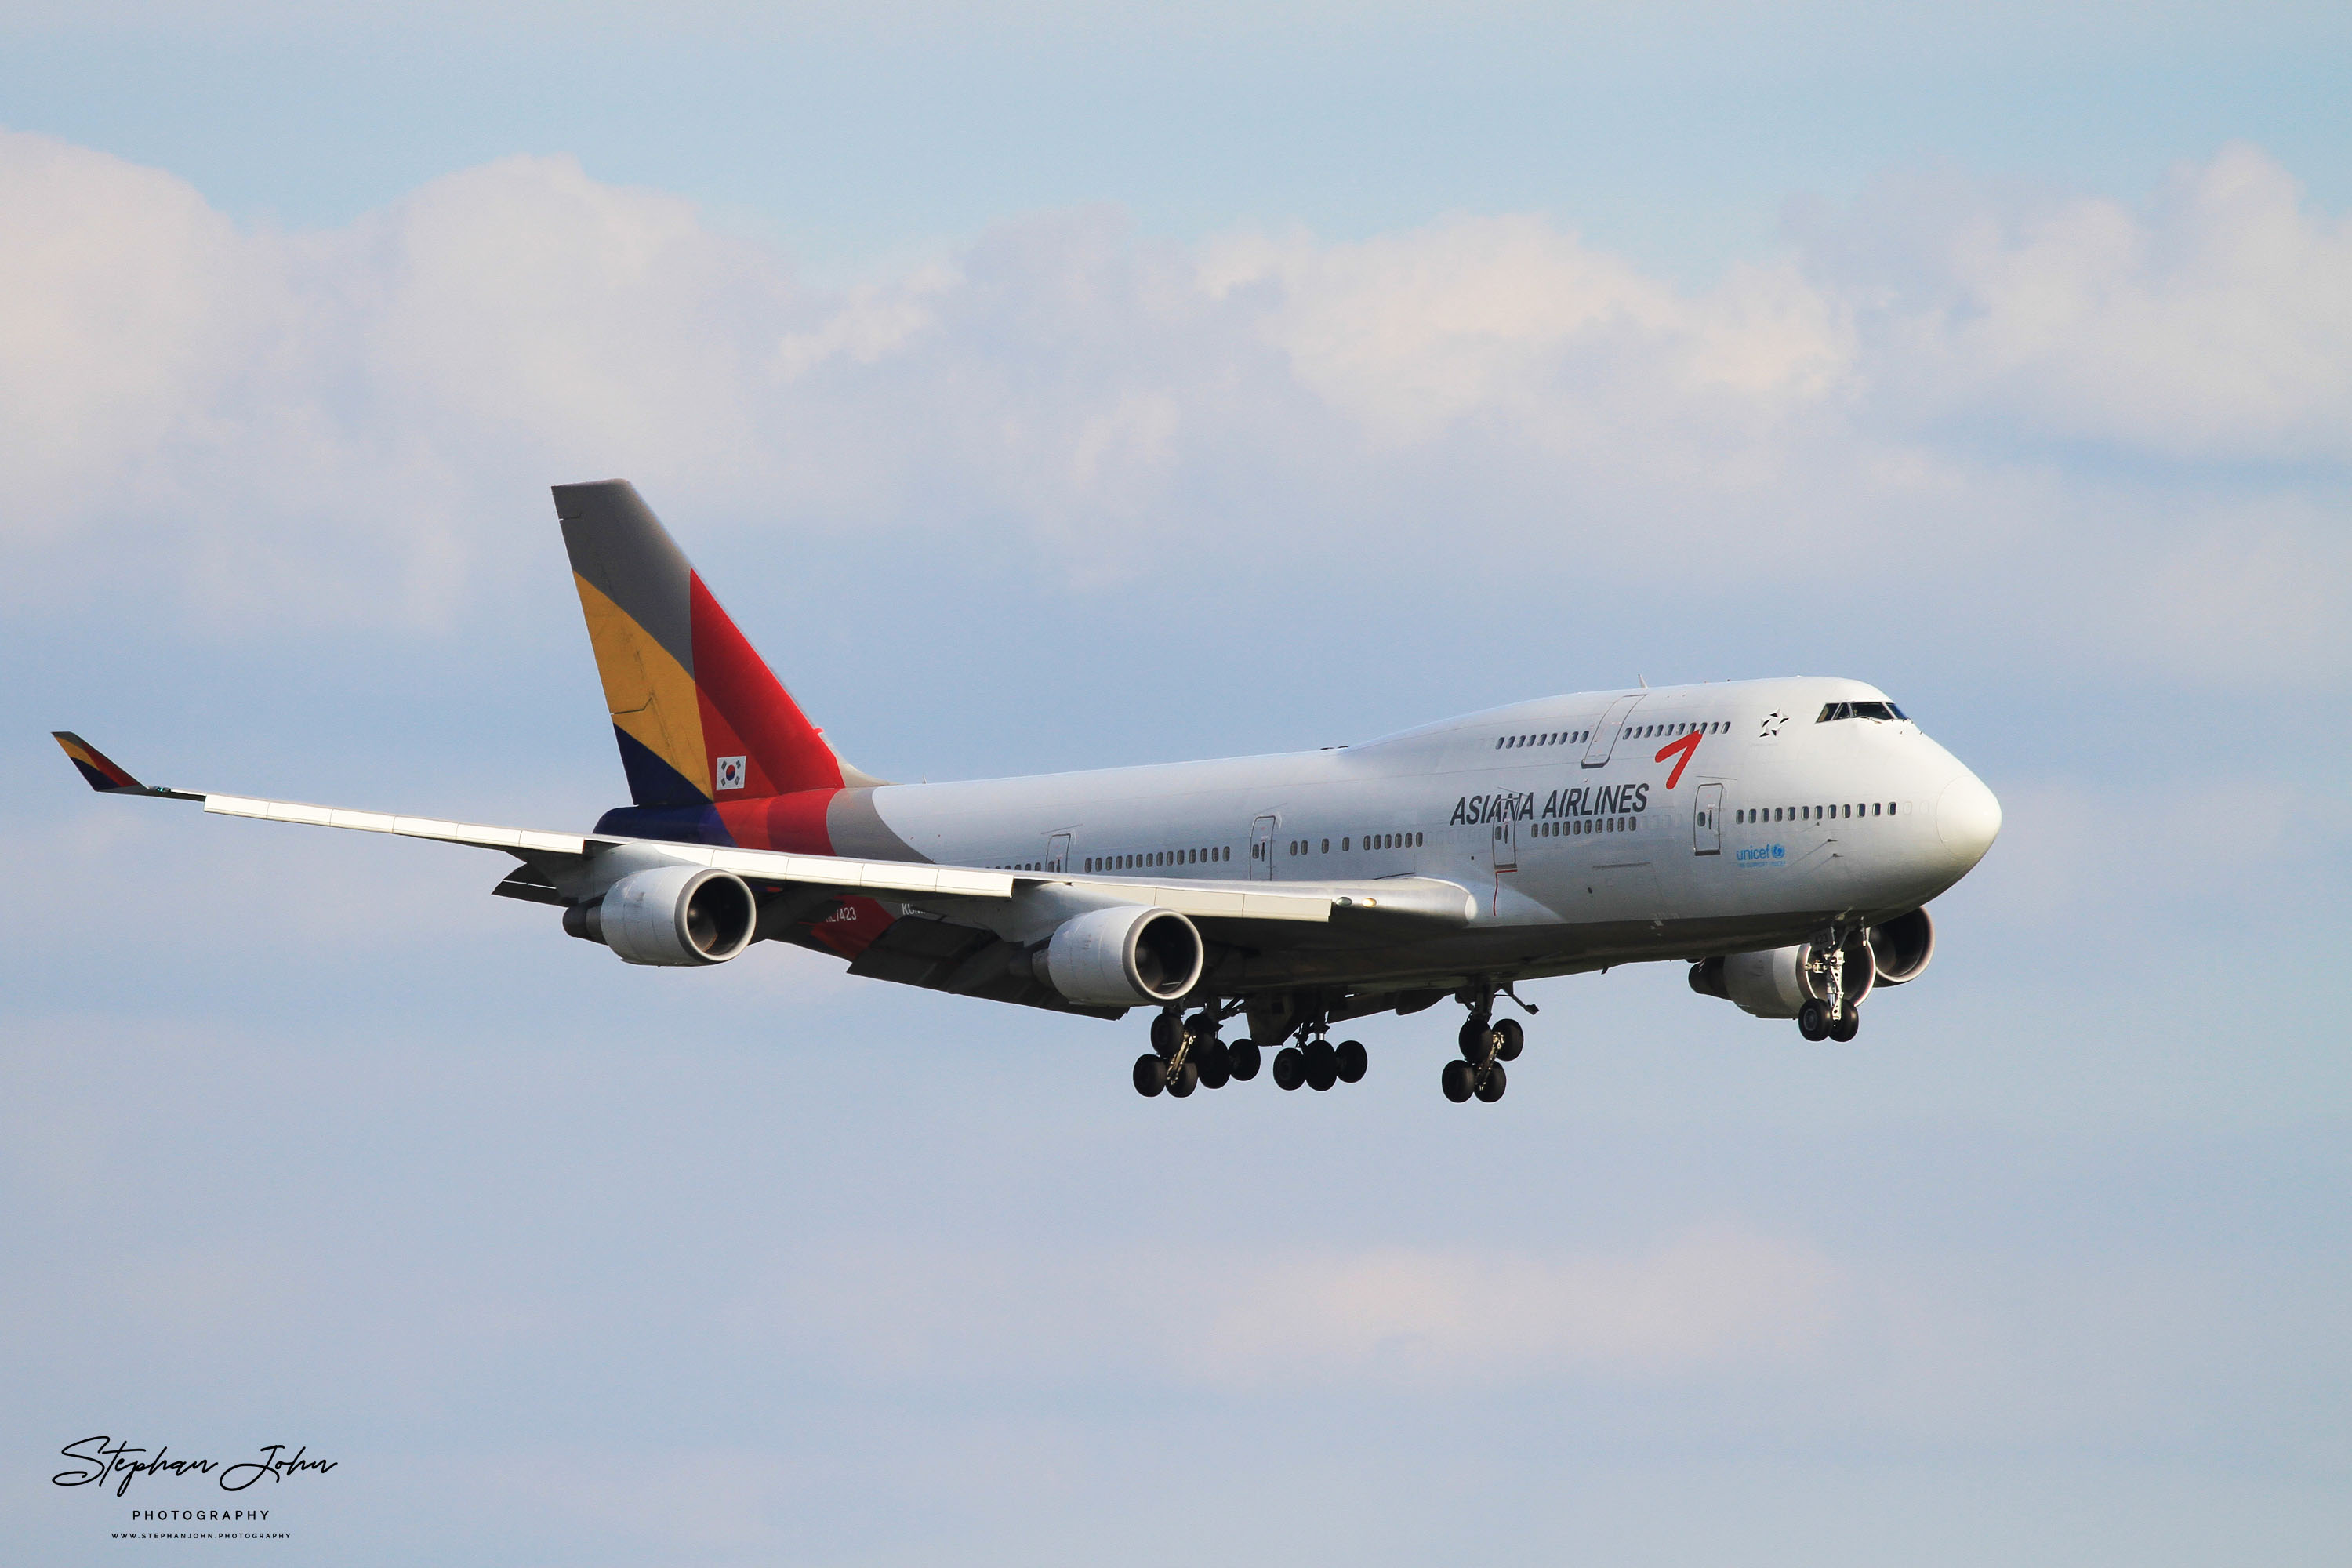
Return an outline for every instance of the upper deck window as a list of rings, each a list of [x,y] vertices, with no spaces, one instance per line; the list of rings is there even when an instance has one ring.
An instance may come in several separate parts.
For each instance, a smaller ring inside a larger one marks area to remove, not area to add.
[[[1902,721],[1906,717],[1899,708],[1890,702],[1879,701],[1856,701],[1826,703],[1816,722],[1824,722],[1850,719],[1867,719],[1884,721]]]

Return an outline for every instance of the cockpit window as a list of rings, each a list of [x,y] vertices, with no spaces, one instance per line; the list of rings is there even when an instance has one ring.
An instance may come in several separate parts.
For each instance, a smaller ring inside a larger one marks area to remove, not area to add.
[[[1816,722],[1824,722],[1851,719],[1867,719],[1884,721],[1902,721],[1906,717],[1899,708],[1891,702],[1878,701],[1826,703]]]

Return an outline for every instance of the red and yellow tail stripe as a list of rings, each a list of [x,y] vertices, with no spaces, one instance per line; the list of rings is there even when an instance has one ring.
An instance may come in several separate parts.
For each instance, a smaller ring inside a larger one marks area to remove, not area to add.
[[[672,807],[747,801],[844,786],[838,758],[709,591],[659,521],[626,480],[555,487],[554,495],[616,740],[637,805]]]

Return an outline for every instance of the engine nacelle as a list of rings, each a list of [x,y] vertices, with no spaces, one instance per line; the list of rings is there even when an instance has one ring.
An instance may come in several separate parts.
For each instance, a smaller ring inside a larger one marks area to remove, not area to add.
[[[1174,1002],[1187,995],[1198,982],[1205,962],[1205,946],[1196,928],[1181,914],[1164,909],[1130,904],[1093,910],[1066,921],[1055,930],[1035,963],[1039,974],[1067,1000],[1077,1005],[1125,1006]]]
[[[1727,999],[1753,1016],[1770,1018],[1795,1018],[1808,1000],[1827,1000],[1827,953],[1809,942],[1774,949],[1746,952],[1705,960],[1692,966],[1688,981],[1695,991]],[[1858,1004],[1873,987],[1876,966],[1867,937],[1857,932],[1844,943],[1843,987],[1846,1003]]]
[[[671,866],[636,871],[614,882],[600,900],[566,910],[563,928],[572,935],[606,943],[619,957],[632,963],[669,966],[706,965],[726,962],[741,952],[751,942],[757,921],[757,902],[747,885],[731,873],[688,866]]]
[[[1871,929],[1869,936],[1875,961],[1876,980],[1882,984],[1899,985],[1917,977],[1931,961],[1935,942],[1933,921],[1923,908]]]

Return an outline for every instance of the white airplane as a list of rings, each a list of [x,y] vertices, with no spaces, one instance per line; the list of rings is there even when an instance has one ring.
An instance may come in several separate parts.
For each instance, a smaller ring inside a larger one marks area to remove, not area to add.
[[[199,801],[209,813],[403,835],[499,849],[522,863],[492,891],[562,908],[562,928],[635,964],[710,966],[772,939],[842,956],[857,975],[1108,1018],[1152,1008],[1151,1049],[1134,1064],[1139,1092],[1179,1096],[1256,1077],[1264,1050],[1283,1089],[1360,1081],[1368,1065],[1361,1043],[1329,1039],[1334,1024],[1454,1000],[1468,1014],[1441,1081],[1449,1100],[1498,1100],[1525,1032],[1495,1011],[1518,981],[1642,962],[1685,961],[1692,987],[1764,1018],[1795,1019],[1805,1038],[1853,1039],[1865,997],[1918,976],[1934,951],[1927,904],[1978,864],[2002,823],[1993,793],[1876,689],[1857,680],[1799,678],[1565,694],[1443,721],[1363,743],[1290,754],[962,783],[889,784],[843,762],[735,627],[629,483],[557,486],[553,494],[633,798],[584,834],[497,827],[143,785],[69,731],[57,737],[95,789]],[[1248,1037],[1221,1037],[1237,1016]]]

